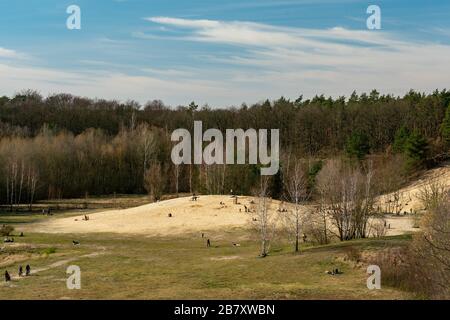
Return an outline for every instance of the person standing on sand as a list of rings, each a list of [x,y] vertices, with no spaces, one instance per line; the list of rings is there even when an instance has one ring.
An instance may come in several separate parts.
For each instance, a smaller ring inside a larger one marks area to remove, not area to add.
[[[10,282],[11,280],[11,278],[7,270],[5,272],[5,276],[4,274],[5,278],[5,282]]]
[[[21,264],[19,267],[19,272],[18,273],[19,277],[22,277],[23,275],[23,268]]]
[[[207,246],[208,248],[212,246],[211,245],[210,239],[207,239]]]
[[[26,276],[29,276],[31,272],[31,268],[30,265],[27,264],[26,267]]]

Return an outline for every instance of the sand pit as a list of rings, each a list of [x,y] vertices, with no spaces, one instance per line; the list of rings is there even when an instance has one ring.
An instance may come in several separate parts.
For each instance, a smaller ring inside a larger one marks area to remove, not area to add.
[[[389,194],[379,197],[378,204],[383,208],[389,207],[389,202],[393,203],[395,199],[395,196],[399,196],[398,201],[399,206],[398,208],[402,214],[407,213],[409,214],[417,212],[421,212],[424,210],[423,205],[420,200],[420,194],[422,189],[426,186],[432,183],[436,183],[450,191],[450,165],[448,162],[447,164],[428,171],[417,180],[408,186],[398,191],[398,192]]]
[[[195,202],[191,201],[191,197],[179,198],[123,210],[114,210],[91,214],[88,221],[83,220],[84,216],[78,216],[66,218],[54,218],[43,223],[33,225],[33,230],[45,233],[102,233],[139,234],[150,236],[170,236],[189,233],[199,233],[216,230],[223,230],[238,227],[249,227],[253,215],[245,212],[245,206],[250,207],[251,197],[239,197],[239,204],[234,204],[234,199],[228,196],[202,196]],[[405,232],[414,231],[412,219],[408,217],[387,217],[387,222],[391,227],[387,234],[392,235],[401,234]],[[271,211],[276,211],[280,206],[281,202],[272,200]]]
[[[178,198],[128,209],[107,211],[89,215],[89,221],[83,221],[83,216],[64,218],[56,218],[41,224],[35,225],[34,230],[47,233],[99,233],[104,232],[138,234],[144,234],[154,236],[163,236],[220,229],[248,225],[251,216],[244,209],[244,205],[250,206],[251,197],[239,197],[239,204],[234,204],[234,199],[229,196],[200,196],[197,201],[191,201],[191,197]]]
[[[235,204],[233,197],[221,195],[223,196],[200,196],[198,201],[192,201],[191,197],[179,198],[128,209],[100,212],[89,215],[89,221],[84,221],[82,216],[63,218],[54,218],[42,223],[35,224],[31,227],[34,231],[46,233],[105,233],[140,234],[150,236],[170,236],[189,233],[200,233],[215,230],[222,230],[237,227],[244,227],[250,225],[252,214],[245,213],[244,205],[250,207],[250,201],[255,200],[251,197],[238,197],[239,204]],[[386,215],[386,223],[392,227],[387,231],[387,235],[396,235],[419,230],[414,225],[414,216],[411,212],[420,211],[421,205],[417,195],[424,185],[433,181],[437,181],[450,188],[450,164],[428,172],[411,185],[401,190],[402,213],[406,212],[409,214],[400,216]],[[272,201],[271,210],[275,211],[280,207],[281,201]],[[381,203],[386,200],[387,196],[381,196],[377,202]]]

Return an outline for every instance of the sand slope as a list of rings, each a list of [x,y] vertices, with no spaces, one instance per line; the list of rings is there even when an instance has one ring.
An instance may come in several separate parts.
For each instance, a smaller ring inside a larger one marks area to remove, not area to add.
[[[189,196],[122,210],[114,210],[91,214],[88,221],[82,221],[83,216],[64,218],[55,218],[33,226],[33,231],[48,233],[99,233],[104,232],[134,234],[141,234],[151,236],[168,236],[194,232],[198,233],[211,230],[223,230],[227,228],[249,226],[251,219],[251,214],[245,213],[244,206],[250,207],[251,197],[239,197],[239,204],[234,204],[234,198],[223,196],[202,196],[194,203]],[[417,196],[421,188],[428,183],[437,181],[450,188],[450,165],[448,164],[439,168],[429,171],[418,180],[404,189],[400,190],[402,206],[402,212],[408,212],[422,209]],[[392,226],[387,235],[395,235],[415,231],[412,214],[404,216],[387,216],[387,224]],[[277,210],[280,206],[280,201],[272,201],[271,210]],[[389,195],[378,198],[379,203],[385,202]],[[222,201],[226,205],[219,205]],[[167,217],[171,213],[173,217]]]
[[[448,163],[442,166],[428,171],[422,175],[419,179],[415,181],[407,187],[403,188],[397,192],[400,197],[399,202],[401,206],[401,211],[407,213],[416,212],[420,212],[424,210],[424,209],[419,197],[421,190],[426,186],[432,183],[436,183],[442,186],[448,190],[450,190],[450,164]],[[379,203],[382,205],[387,203],[391,199],[392,201],[394,194],[390,194],[379,197]]]
[[[139,234],[144,234],[156,236],[161,235],[173,235],[191,232],[199,232],[203,230],[220,229],[226,227],[239,227],[249,223],[250,215],[245,213],[244,205],[250,206],[251,197],[239,197],[239,205],[234,204],[234,199],[229,196],[202,196],[195,202],[189,197],[178,198],[128,209],[107,211],[89,215],[89,221],[82,221],[83,216],[66,218],[56,218],[36,226],[35,230],[39,232],[52,233],[81,233],[104,232]],[[226,206],[220,205],[222,201]],[[167,216],[172,213],[172,218]]]

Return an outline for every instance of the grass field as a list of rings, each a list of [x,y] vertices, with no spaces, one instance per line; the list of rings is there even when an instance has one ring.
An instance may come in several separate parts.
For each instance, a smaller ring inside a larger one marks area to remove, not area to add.
[[[409,293],[383,286],[381,290],[368,290],[366,286],[366,263],[356,263],[345,258],[349,246],[366,253],[383,248],[402,245],[409,241],[410,236],[399,236],[380,239],[371,239],[304,248],[302,254],[294,255],[289,243],[277,242],[273,244],[270,256],[263,259],[258,257],[259,244],[249,236],[249,231],[242,228],[235,228],[214,234],[211,248],[207,248],[200,234],[166,237],[148,237],[140,235],[122,235],[108,233],[94,234],[61,235],[30,232],[23,237],[15,237],[15,244],[3,244],[0,253],[0,270],[3,274],[6,268],[15,278],[19,265],[30,264],[35,273],[30,276],[0,284],[0,299],[404,299],[413,298]],[[13,215],[1,214],[0,223],[13,223],[16,229],[14,233],[19,234],[22,227],[38,220],[49,219],[45,216]],[[66,269],[70,264],[81,267],[82,290],[69,290],[66,286]],[[333,276],[324,273],[335,268],[342,270],[343,275]],[[72,240],[80,240],[81,246],[72,246]],[[240,247],[234,247],[231,242],[239,239]]]

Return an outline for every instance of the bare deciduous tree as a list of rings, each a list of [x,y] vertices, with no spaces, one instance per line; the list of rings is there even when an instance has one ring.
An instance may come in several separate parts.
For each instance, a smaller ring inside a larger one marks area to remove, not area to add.
[[[37,170],[34,168],[30,166],[28,169],[27,180],[26,184],[27,186],[29,197],[28,201],[29,205],[29,211],[32,211],[32,207],[34,200],[35,195],[39,178],[39,174]]]
[[[303,226],[306,213],[304,203],[309,197],[307,188],[308,182],[305,170],[301,163],[297,161],[293,164],[288,161],[284,173],[285,181],[284,185],[285,193],[285,199],[292,204],[285,210],[281,210],[280,214],[289,239],[294,243],[295,252],[299,252],[299,242],[303,232]]]
[[[422,225],[422,232],[415,237],[412,248],[413,252],[420,258],[416,260],[420,263],[420,274],[422,278],[420,281],[424,282],[430,293],[437,298],[450,299],[450,289],[449,285],[450,281],[450,192],[440,188],[439,184],[433,184],[423,188],[423,194],[428,194],[428,197],[424,198],[424,206],[428,207],[428,212],[424,217]]]
[[[317,179],[318,183],[317,185],[321,200],[322,205],[320,210],[325,210],[337,232],[337,235],[341,241],[367,237],[368,225],[369,220],[374,213],[374,194],[372,186],[373,171],[370,163],[365,172],[357,168],[354,168],[338,160],[329,160],[325,166],[319,174]]]
[[[260,179],[260,183],[259,188],[255,191],[256,203],[252,207],[252,224],[257,232],[261,245],[260,257],[266,257],[270,250],[270,243],[273,237],[276,227],[276,223],[274,213],[270,210],[271,200],[268,194],[269,181],[269,177],[263,175]]]
[[[161,164],[157,163],[150,164],[150,169],[146,170],[144,181],[145,187],[147,191],[151,196],[155,200],[160,200],[162,193],[164,189],[164,185],[163,172]]]
[[[174,175],[175,189],[176,195],[178,198],[179,194],[179,185],[180,169],[180,165],[178,165],[174,164],[174,172],[173,170]]]
[[[444,184],[437,181],[434,181],[430,183],[423,186],[418,192],[417,197],[421,202],[423,206],[424,210],[427,210],[435,208],[444,203],[448,195],[446,191],[447,188]]]

